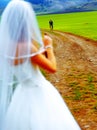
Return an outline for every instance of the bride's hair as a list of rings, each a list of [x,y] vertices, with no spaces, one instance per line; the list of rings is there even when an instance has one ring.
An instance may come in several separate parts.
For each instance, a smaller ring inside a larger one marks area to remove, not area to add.
[[[6,24],[9,34],[9,36],[13,42],[17,42],[28,41],[28,39],[31,39],[32,35],[31,36],[32,31],[31,29],[33,28],[33,24],[36,24],[33,21],[33,20],[35,16],[34,12],[31,6],[28,2],[25,2],[21,0],[20,1],[14,0],[13,2],[12,0],[6,8],[2,17],[2,19],[6,20],[7,26]]]

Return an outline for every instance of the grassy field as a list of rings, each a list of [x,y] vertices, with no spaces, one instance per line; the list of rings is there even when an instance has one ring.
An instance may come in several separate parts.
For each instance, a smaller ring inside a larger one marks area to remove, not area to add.
[[[48,22],[51,18],[54,22],[54,28],[55,30],[59,30],[67,32],[69,32],[83,36],[96,40],[97,40],[97,11],[93,11],[89,12],[85,12],[69,13],[59,14],[45,15],[37,16],[37,17],[39,24],[40,28],[43,29],[49,29],[49,25]]]

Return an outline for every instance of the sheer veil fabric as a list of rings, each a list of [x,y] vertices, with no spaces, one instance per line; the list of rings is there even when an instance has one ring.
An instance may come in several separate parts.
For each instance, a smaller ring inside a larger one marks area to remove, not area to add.
[[[18,61],[19,63],[22,57],[23,62],[24,62],[28,61],[30,56],[33,56],[44,51],[44,48],[42,40],[40,30],[39,32],[38,24],[36,19],[35,14],[30,4],[21,0],[13,0],[9,2],[2,15],[0,25],[0,130],[2,130],[1,129],[5,115],[7,109],[11,99],[13,89],[13,85],[15,81],[14,72],[14,59],[18,59]],[[31,52],[30,49],[33,44],[33,41],[36,41],[38,50],[37,52]],[[21,71],[19,67],[18,66],[17,73],[20,74]],[[19,79],[19,75],[18,76],[18,81],[22,79]],[[24,48],[21,47],[21,43],[23,47],[24,45]],[[17,49],[18,47],[18,51],[17,53]]]

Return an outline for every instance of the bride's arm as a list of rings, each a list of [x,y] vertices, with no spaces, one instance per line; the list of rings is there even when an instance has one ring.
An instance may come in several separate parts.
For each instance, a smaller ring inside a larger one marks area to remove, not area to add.
[[[38,54],[32,57],[31,58],[31,62],[36,64],[43,68],[44,69],[48,70],[48,71],[53,73],[56,72],[56,61],[55,56],[53,50],[52,43],[52,39],[50,37],[46,37],[46,39],[44,36],[44,41],[45,47],[47,47],[46,51],[47,55],[47,57],[42,54]],[[37,48],[36,47],[32,45],[32,51],[33,49],[36,53],[37,52]]]

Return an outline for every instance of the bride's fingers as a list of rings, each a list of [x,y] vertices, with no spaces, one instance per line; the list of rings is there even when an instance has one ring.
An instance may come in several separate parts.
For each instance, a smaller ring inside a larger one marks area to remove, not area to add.
[[[44,46],[51,45],[52,45],[52,38],[46,35],[46,37],[45,35],[43,40],[44,42]]]

